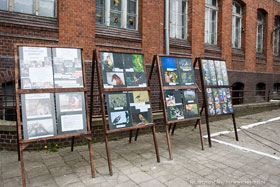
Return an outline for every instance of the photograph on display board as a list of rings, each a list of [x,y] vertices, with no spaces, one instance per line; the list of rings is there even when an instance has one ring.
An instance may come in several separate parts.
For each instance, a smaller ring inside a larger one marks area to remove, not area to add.
[[[123,54],[124,58],[125,70],[126,74],[126,78],[127,86],[146,87],[146,78],[144,70],[144,66],[143,57],[142,55],[130,54]]]
[[[185,118],[199,117],[199,110],[198,103],[197,99],[196,90],[190,89],[188,90],[184,90],[183,92],[184,98],[185,114]]]
[[[195,83],[194,77],[194,73],[192,63],[192,59],[184,58],[177,58],[178,62],[178,64],[180,72],[180,78],[181,84],[182,86],[187,85],[194,85]]]
[[[49,93],[46,93],[42,94],[27,94],[21,95],[25,97],[22,99],[26,100],[24,101],[26,117],[28,119],[36,118],[40,118],[51,117],[54,109],[52,103],[53,98],[51,98],[51,94]]]
[[[226,63],[225,61],[220,61],[221,70],[222,74],[223,80],[224,85],[229,85],[228,76],[227,72]]]
[[[54,87],[53,80],[53,71],[51,55],[51,50],[50,48],[42,47],[19,47],[20,70],[21,88],[22,89],[39,89],[52,88]]]
[[[206,90],[207,98],[208,108],[208,112],[210,116],[214,116],[216,113],[215,108],[215,104],[213,95],[212,90],[211,88],[207,88]]]
[[[124,72],[123,58],[122,54],[117,53],[105,52],[100,52],[101,64],[102,71],[103,83],[104,88],[121,87],[125,87],[126,85],[125,77]]]
[[[109,129],[111,130],[116,129],[129,127],[131,126],[131,122],[129,110],[129,104],[128,99],[127,92],[113,92],[111,93],[105,93],[106,102],[108,117],[109,115]]]
[[[234,112],[232,104],[232,99],[231,95],[230,90],[229,88],[226,88],[226,93],[227,101],[228,109],[228,113],[233,113]]]
[[[202,65],[202,68],[204,81],[205,85],[211,85],[211,79],[210,72],[208,66],[208,60],[203,60],[201,61]]]
[[[177,69],[176,59],[175,58],[165,57],[161,57],[162,71],[163,82],[165,86],[174,86],[179,85],[179,77]]]
[[[75,92],[71,93],[60,93],[58,94],[59,102],[59,106],[60,112],[69,112],[78,111],[82,111],[83,108],[84,94],[79,92]]]
[[[215,67],[217,79],[217,82],[219,86],[224,85],[222,72],[221,69],[221,61],[215,61]]]
[[[122,128],[130,127],[131,125],[129,113],[129,111],[114,111],[113,113],[113,111],[108,114],[109,116],[109,128],[110,130]]]
[[[81,49],[67,48],[52,48],[53,54],[54,75],[55,87],[58,88],[80,88],[84,86],[83,84],[82,63],[81,53]]]
[[[215,106],[216,115],[218,115],[222,114],[221,102],[220,93],[219,95],[219,90],[220,89],[216,88],[211,89],[213,90],[213,94],[214,98]]]
[[[132,118],[132,125],[135,126],[144,125],[152,123],[152,119],[151,106],[150,104],[148,91],[133,91],[129,93],[128,92],[130,104],[130,110]]]
[[[182,98],[181,91],[177,90],[165,90],[165,97],[167,109],[168,115],[168,119],[169,121],[180,120],[184,119],[184,112]]]
[[[30,139],[41,138],[46,137],[55,136],[56,134],[54,126],[53,119],[51,118],[47,118],[49,119],[30,120],[27,121],[26,128],[26,133],[24,133],[24,139]]]
[[[215,65],[213,60],[208,60],[208,66],[211,79],[211,85],[217,85],[217,78],[215,69]]]

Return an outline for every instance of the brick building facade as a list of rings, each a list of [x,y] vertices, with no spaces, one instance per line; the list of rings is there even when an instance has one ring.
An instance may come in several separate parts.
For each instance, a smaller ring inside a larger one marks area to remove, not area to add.
[[[51,44],[65,46],[82,47],[86,66],[88,87],[90,88],[91,82],[91,75],[92,53],[94,48],[127,52],[143,53],[145,62],[148,66],[152,61],[153,55],[165,53],[164,21],[165,17],[165,7],[164,0],[135,0],[137,7],[136,21],[132,24],[137,24],[136,29],[117,28],[103,24],[96,23],[96,16],[102,17],[107,14],[98,14],[96,4],[101,0],[85,0],[81,1],[73,0],[69,0],[65,1],[61,0],[54,1],[55,5],[55,15],[50,17],[42,16],[37,16],[37,12],[29,14],[17,13],[14,8],[16,0],[4,0],[7,4],[7,8],[0,7],[0,74],[2,86],[6,83],[13,81],[13,77],[11,73],[14,67],[14,43]],[[280,55],[275,56],[274,52],[275,24],[275,20],[280,18],[280,4],[274,0],[217,0],[217,35],[215,44],[205,44],[205,11],[206,3],[213,3],[212,0],[187,0],[186,12],[187,36],[181,39],[169,37],[170,49],[170,54],[192,56],[193,58],[201,56],[220,57],[226,60],[229,71],[229,79],[231,85],[239,85],[235,89],[243,89],[249,92],[243,92],[247,96],[243,102],[253,102],[251,95],[255,97],[257,88],[266,91],[280,88]],[[232,18],[233,2],[237,2],[242,8],[242,21],[240,37],[241,41],[241,48],[232,48]],[[262,12],[263,18],[263,28],[262,49],[261,53],[257,52],[256,45],[257,42],[258,12]],[[100,109],[98,101],[97,90],[95,88],[95,113],[98,114]],[[154,92],[153,96],[156,101],[159,96],[158,92]],[[118,0],[112,1],[106,0],[109,2],[119,3],[124,1]],[[157,81],[153,81],[156,89]],[[153,109],[158,107],[156,103]],[[10,7],[10,2],[13,2]]]

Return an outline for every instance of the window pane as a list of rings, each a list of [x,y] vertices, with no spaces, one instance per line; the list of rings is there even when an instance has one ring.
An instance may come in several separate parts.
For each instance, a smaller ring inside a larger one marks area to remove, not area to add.
[[[136,1],[134,0],[128,0],[128,3],[127,8],[128,8],[127,12],[131,14],[136,14]]]
[[[16,12],[25,13],[29,14],[33,14],[33,0],[14,0],[14,7],[15,5],[14,10]]]
[[[136,29],[136,16],[128,16],[127,24],[127,28],[132,29]]]
[[[110,0],[111,2],[111,6],[110,6],[112,11],[121,11],[121,0]]]
[[[121,14],[119,13],[115,13],[111,12],[110,15],[110,25],[113,26],[117,27],[121,27]]]
[[[0,10],[8,10],[7,7],[7,0],[0,0]]]
[[[171,38],[175,38],[176,28],[175,24],[170,24],[170,36]]]
[[[105,20],[104,17],[104,9],[98,8],[96,8],[96,11],[95,20],[97,24],[104,24],[105,23],[104,20]]]
[[[42,16],[53,17],[55,16],[55,1],[53,0],[40,0],[40,14],[38,15]]]

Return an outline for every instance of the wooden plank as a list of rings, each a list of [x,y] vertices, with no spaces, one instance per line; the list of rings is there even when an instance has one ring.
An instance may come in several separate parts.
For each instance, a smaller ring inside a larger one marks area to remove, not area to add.
[[[88,90],[85,88],[49,88],[47,89],[19,89],[18,92],[19,94],[23,94],[40,93],[57,93],[74,92],[85,92]]]

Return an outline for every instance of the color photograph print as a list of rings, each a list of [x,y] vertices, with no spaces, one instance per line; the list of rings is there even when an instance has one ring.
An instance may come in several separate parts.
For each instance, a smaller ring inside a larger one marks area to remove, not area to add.
[[[146,81],[145,73],[143,72],[126,72],[126,76],[127,86],[145,87],[147,86]]]
[[[216,114],[215,105],[213,104],[209,104],[208,107],[208,112],[210,116],[215,116]]]
[[[181,81],[181,85],[193,85],[195,84],[194,75],[193,71],[189,71],[191,72],[182,72],[180,73]]]
[[[51,119],[33,120],[27,121],[27,137],[24,138],[27,139],[42,138],[45,137],[54,136],[55,134],[54,126],[52,117]]]
[[[208,60],[204,60],[200,61],[202,62],[202,67],[204,82],[206,85],[211,85],[211,79],[210,72],[208,66]]]
[[[151,109],[150,109],[146,112],[140,112],[139,110],[131,109],[132,119],[132,124],[133,126],[137,126],[149,124],[153,123],[152,120],[152,116]]]
[[[109,113],[110,119],[109,117],[110,122],[109,120],[109,126],[110,130],[114,129],[123,128],[131,126],[129,112],[127,111],[116,111],[118,112],[113,112]]]
[[[198,105],[196,104],[187,104],[186,106],[185,104],[186,118],[198,117],[199,116]]]
[[[115,110],[122,110],[127,107],[128,107],[127,98],[127,94],[123,93],[110,93],[106,94],[106,96],[108,105],[109,103],[109,108]]]
[[[220,61],[221,70],[222,74],[223,80],[224,85],[229,85],[228,76],[227,72],[226,63],[225,61]]]
[[[109,86],[119,87],[123,87],[125,86],[125,82],[124,73],[108,72],[106,72],[106,81]]]
[[[145,103],[149,102],[149,96],[148,91],[134,91],[132,92],[133,98],[133,103],[138,103],[145,102]],[[131,102],[132,104],[132,101]]]
[[[196,91],[191,89],[189,90],[185,90],[183,91],[184,97],[184,99],[186,103],[195,103],[196,101]]]
[[[142,55],[138,55],[134,54],[133,57],[133,66],[134,72],[144,72],[144,64]]]
[[[184,58],[177,58],[177,59],[179,66],[180,70],[183,71],[193,71],[192,63],[192,59]]]
[[[208,65],[211,78],[211,85],[217,85],[217,81],[215,68],[214,61],[212,60],[208,60]]]
[[[171,72],[165,71],[164,74],[164,81],[165,85],[172,86],[179,85],[179,77],[177,71]]]
[[[67,112],[78,111],[82,111],[83,104],[84,98],[83,99],[84,95],[85,94],[77,92],[75,93],[61,93],[57,94],[59,98],[59,106],[60,112]]]
[[[220,61],[215,61],[215,68],[216,72],[217,80],[218,85],[224,85],[223,80],[223,78],[221,68]]]
[[[40,47],[19,47],[20,68],[21,88],[24,89],[36,89],[53,88],[53,71],[51,57],[51,50],[50,48]]]
[[[166,105],[167,107],[179,105],[182,105],[182,101],[181,92],[178,90],[165,90],[165,95]]]
[[[176,71],[177,69],[176,59],[175,58],[165,57],[161,57],[162,68],[166,70],[167,71]]]
[[[232,98],[230,93],[230,89],[228,88],[226,88],[226,93],[227,101],[228,109],[228,113],[233,113],[234,111],[232,104]]]
[[[52,107],[53,101],[53,95],[49,93],[44,93],[42,94],[23,94],[21,95],[23,107],[25,112],[26,119],[44,118],[52,116],[54,111],[53,110],[53,105]]]
[[[114,64],[113,53],[109,52],[101,52],[100,55],[101,61],[102,71],[107,72],[112,72],[114,67]]]
[[[173,106],[167,107],[168,115],[168,117],[169,121],[180,120],[184,119],[184,113],[183,106],[181,105],[175,105],[177,106]]]

